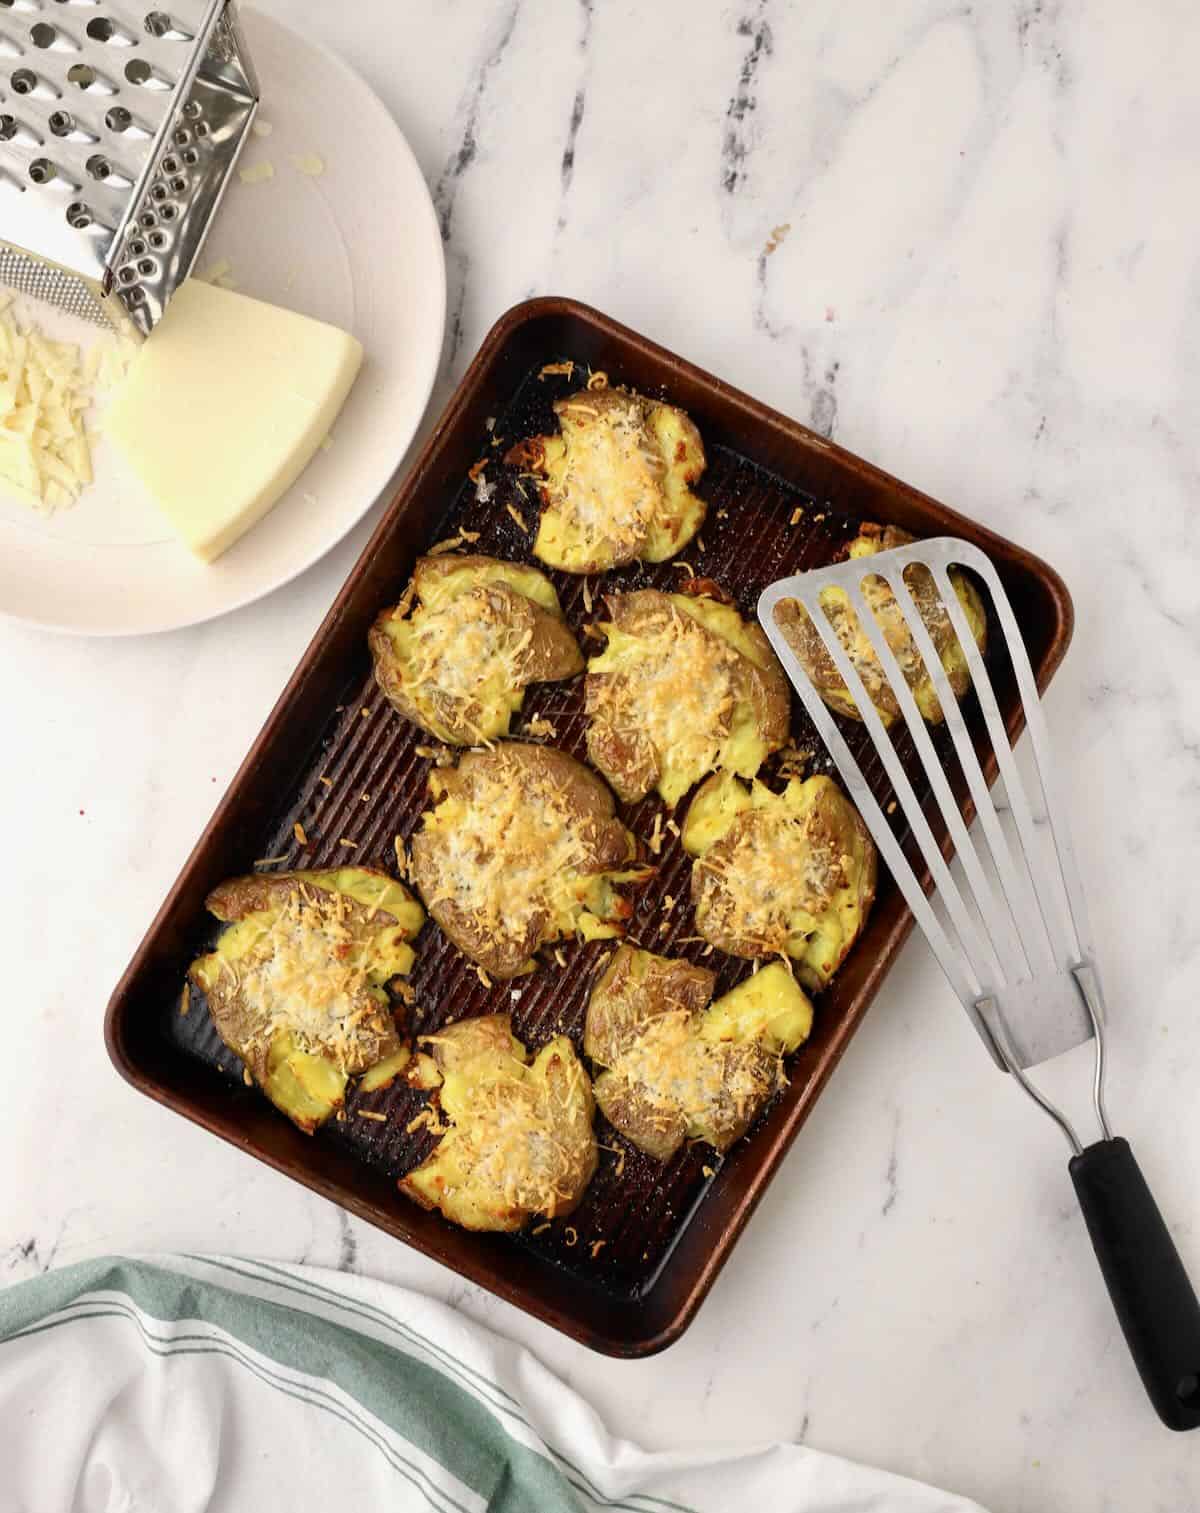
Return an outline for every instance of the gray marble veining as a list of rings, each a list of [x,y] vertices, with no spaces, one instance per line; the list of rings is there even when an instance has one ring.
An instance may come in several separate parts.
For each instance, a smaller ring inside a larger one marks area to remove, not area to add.
[[[1075,644],[1048,697],[1112,1008],[1112,1109],[1135,1143],[1194,1274],[1200,1275],[1200,1126],[1191,1118],[1200,1039],[1195,1003],[1200,960],[1200,509],[1200,209],[1198,203],[1200,16],[1185,0],[1075,7],[1057,0],[899,0],[889,7],[831,0],[658,0],[361,0],[353,7],[273,0],[266,8],[347,54],[396,113],[430,182],[446,243],[451,306],[434,416],[495,316],[530,292],[579,295],[1042,554],[1065,573],[1078,611]],[[368,527],[272,599],[211,625],[154,640],[88,644],[2,627],[0,794],[23,782],[23,803],[5,807],[4,923],[8,1051],[0,1070],[0,1281],[118,1247],[241,1251],[374,1272],[452,1299],[464,1312],[529,1343],[591,1398],[613,1428],[652,1445],[790,1437],[951,1486],[1004,1513],[1200,1509],[1196,1443],[1159,1430],[1129,1365],[1074,1206],[1057,1137],[994,1072],[919,941],[907,950],[693,1328],[667,1355],[636,1364],[593,1357],[127,1091],[107,1065],[98,1028],[108,992],[359,548]],[[1054,1091],[1082,1085],[1077,1065],[1050,1068]]]

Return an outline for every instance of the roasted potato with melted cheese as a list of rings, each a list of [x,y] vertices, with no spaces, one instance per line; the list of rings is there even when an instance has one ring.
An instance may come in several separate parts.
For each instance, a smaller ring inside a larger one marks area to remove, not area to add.
[[[682,832],[682,844],[694,858],[691,888],[697,930],[705,939],[732,955],[750,958],[785,955],[796,961],[800,981],[811,990],[827,985],[865,924],[875,893],[878,855],[864,821],[834,781],[823,775],[791,780],[779,795],[755,779],[748,787],[731,774],[717,774],[702,785],[691,802]]]
[[[892,651],[924,719],[936,725],[944,719],[939,697],[892,589],[877,575],[862,579],[862,593]],[[820,601],[830,618],[835,633],[886,728],[902,716],[892,686],[844,591],[831,585],[821,591]],[[861,721],[860,713],[806,609],[795,600],[782,600],[775,609],[776,620],[825,703],[838,714]],[[913,563],[905,571],[903,578],[957,697],[962,697],[970,684],[970,671],[931,572]],[[980,651],[985,649],[987,632],[986,614],[980,596],[968,577],[955,567],[948,574]],[[863,558],[910,543],[914,538],[898,528],[864,525],[848,549],[849,558]]]
[[[606,650],[589,661],[585,688],[588,756],[625,802],[637,801],[654,787],[672,807],[705,774],[721,768],[752,778],[768,754],[787,744],[790,694],[786,677],[760,627],[745,623],[735,608],[712,597],[639,590],[607,597],[608,619],[598,624],[607,637]]]
[[[536,1215],[552,1220],[569,1214],[578,1204],[597,1167],[597,1148],[593,1130],[594,1105],[591,1084],[567,1036],[557,1036],[530,1061],[525,1047],[512,1035],[509,1015],[497,1014],[458,1022],[423,1040],[430,1045],[443,1079],[436,1101],[447,1126],[435,1151],[398,1183],[401,1191],[425,1208],[437,1208],[450,1220],[471,1230],[517,1231]]]
[[[638,843],[616,816],[613,796],[603,782],[575,759],[554,748],[510,741],[498,743],[492,750],[466,752],[456,768],[434,769],[428,778],[432,807],[426,810],[411,846],[412,875],[430,913],[447,936],[493,978],[506,979],[534,970],[534,954],[541,946],[574,934],[590,940],[618,935],[632,908],[617,889],[621,883],[644,880],[648,870],[634,865]]]
[[[583,390],[554,402],[561,433],[525,439],[510,449],[505,460],[540,475],[543,510],[532,551],[550,566],[579,575],[603,571],[636,560],[660,562],[676,554],[697,534],[703,522],[707,506],[692,490],[707,464],[696,426],[682,410],[622,389],[599,387]]]
[[[744,1134],[783,1081],[781,1056],[798,1048],[811,1031],[812,1005],[783,963],[773,962],[710,1005],[716,975],[702,968],[623,944],[617,950],[590,995],[585,1028],[584,1052],[604,1069],[594,1083],[594,1094],[600,1109],[616,1128],[643,1151],[661,1161],[670,1160],[685,1139],[702,1139],[722,1152]]]
[[[513,714],[520,710],[527,684],[567,679],[583,669],[583,657],[563,617],[553,585],[537,569],[484,556],[446,553],[418,559],[410,586],[397,606],[380,614],[368,635],[376,680],[389,701],[406,717],[445,743],[471,745],[507,734]]]
[[[409,973],[415,956],[410,942],[423,925],[424,913],[405,887],[386,874],[363,867],[244,876],[222,883],[208,896],[207,909],[227,925],[213,951],[192,963],[187,977],[205,993],[213,1022],[222,1040],[241,1060],[268,1098],[305,1132],[311,1133],[344,1103],[347,1081],[385,1063],[394,1068],[405,1060],[384,986],[394,977]]]

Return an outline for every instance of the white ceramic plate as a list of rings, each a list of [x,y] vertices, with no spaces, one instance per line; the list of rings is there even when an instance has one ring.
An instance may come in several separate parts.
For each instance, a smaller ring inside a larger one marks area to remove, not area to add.
[[[327,447],[269,514],[216,563],[202,566],[172,538],[152,504],[99,440],[95,447],[96,481],[71,508],[45,519],[0,494],[0,613],[42,627],[75,634],[118,635],[163,631],[213,618],[261,597],[297,576],[338,542],[382,494],[401,461],[426,407],[440,358],[445,314],[445,267],[437,220],[423,176],[400,130],[372,92],[341,60],[259,13],[247,12],[242,18],[263,93],[259,119],[272,130],[247,142],[239,167],[271,162],[274,177],[248,184],[235,174],[198,265],[200,273],[226,259],[237,290],[334,324],[355,334],[366,348],[363,367]],[[97,329],[38,305],[28,311],[44,330],[89,346],[101,339]],[[302,172],[295,162],[316,154],[325,166],[319,175]]]

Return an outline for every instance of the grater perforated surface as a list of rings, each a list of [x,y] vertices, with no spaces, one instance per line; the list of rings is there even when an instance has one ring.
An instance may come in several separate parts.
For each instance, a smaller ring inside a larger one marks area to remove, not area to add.
[[[0,0],[0,236],[11,251],[0,272],[13,286],[84,316],[148,333],[195,260],[257,106],[257,85],[237,22],[234,0],[175,0],[166,8],[131,0]],[[28,263],[52,264],[43,280]]]
[[[0,284],[30,297],[53,305],[71,315],[100,324],[109,324],[102,294],[95,286],[31,255],[0,244]]]

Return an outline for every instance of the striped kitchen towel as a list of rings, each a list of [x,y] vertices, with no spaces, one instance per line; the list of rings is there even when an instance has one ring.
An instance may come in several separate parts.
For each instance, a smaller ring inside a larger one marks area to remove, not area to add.
[[[438,1513],[586,1513],[599,1508],[627,1513],[809,1513],[981,1513],[965,1500],[795,1445],[650,1454],[610,1436],[589,1406],[552,1376],[531,1355],[421,1295],[358,1276],[263,1261],[172,1256],[102,1259],[55,1271],[0,1292],[0,1509],[13,1513],[274,1513],[276,1509],[433,1510]]]

